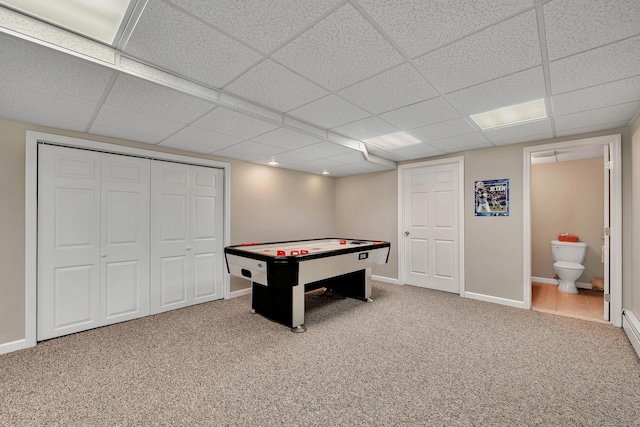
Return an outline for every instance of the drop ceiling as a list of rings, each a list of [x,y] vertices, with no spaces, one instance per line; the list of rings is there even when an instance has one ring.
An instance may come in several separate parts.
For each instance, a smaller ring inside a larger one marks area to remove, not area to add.
[[[340,0],[134,0],[112,44],[107,45],[0,6],[0,118],[119,138],[262,164],[277,160],[280,167],[318,174],[327,169],[334,177],[394,169],[397,162],[462,151],[584,133],[627,126],[640,110],[640,4],[635,0],[459,0]],[[477,113],[544,98],[549,117],[534,122],[483,131],[468,117]],[[411,146],[387,150],[365,144],[362,140],[402,131],[422,141]]]

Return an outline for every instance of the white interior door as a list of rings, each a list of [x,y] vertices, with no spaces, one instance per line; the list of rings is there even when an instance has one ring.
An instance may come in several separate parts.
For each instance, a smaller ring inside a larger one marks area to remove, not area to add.
[[[223,297],[223,170],[158,161],[154,161],[152,165],[151,220],[151,313],[157,313]]]
[[[459,167],[458,162],[405,169],[403,178],[404,186],[404,267],[405,283],[418,286],[455,293],[460,293],[460,279],[459,275],[460,249],[459,202],[460,187],[459,176]]]
[[[38,339],[47,339],[143,316],[148,314],[149,270],[149,229],[148,225],[149,205],[149,160],[48,145],[39,145],[39,216]]]
[[[110,154],[102,154],[101,217],[101,282],[102,286],[101,299],[103,318],[103,324],[110,324],[149,315],[149,211],[150,161],[146,159]]]
[[[193,303],[198,303],[223,298],[223,260],[224,256],[223,221],[224,204],[223,197],[223,171],[219,169],[191,166],[191,232],[191,263],[193,271],[193,284],[191,292]]]
[[[38,179],[38,293],[37,340],[43,340],[100,326],[100,153],[45,145],[39,145]]]
[[[604,161],[605,163],[604,172],[604,226],[603,235],[604,239],[603,244],[604,282],[604,292],[605,296],[604,301],[604,320],[610,320],[610,304],[608,296],[610,295],[610,225],[610,200],[611,190],[610,186],[611,176],[610,172],[611,168],[610,147],[608,143],[603,146]]]

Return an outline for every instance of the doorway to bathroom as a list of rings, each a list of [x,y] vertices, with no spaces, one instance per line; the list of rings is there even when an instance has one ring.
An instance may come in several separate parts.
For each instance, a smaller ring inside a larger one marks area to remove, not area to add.
[[[621,135],[600,137],[528,147],[524,150],[524,268],[524,307],[531,310],[533,301],[547,311],[566,311],[568,315],[587,318],[595,317],[620,327],[622,310],[621,259]],[[579,234],[580,240],[588,243],[587,255],[584,260],[585,272],[576,282],[580,293],[575,295],[558,292],[551,256],[551,240],[557,239],[560,233]],[[559,173],[553,163],[567,161]],[[603,287],[603,292],[587,289]]]

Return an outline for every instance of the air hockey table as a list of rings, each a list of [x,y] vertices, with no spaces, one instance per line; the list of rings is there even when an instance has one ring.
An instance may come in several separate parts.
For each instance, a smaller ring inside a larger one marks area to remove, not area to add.
[[[252,284],[252,310],[266,317],[289,326],[295,332],[304,332],[305,293],[320,288],[326,288],[340,295],[372,302],[371,293],[371,281],[372,265],[387,264],[390,250],[390,242],[355,239],[325,238],[319,239],[264,243],[253,242],[230,246],[224,248],[227,269],[230,274],[250,280]]]

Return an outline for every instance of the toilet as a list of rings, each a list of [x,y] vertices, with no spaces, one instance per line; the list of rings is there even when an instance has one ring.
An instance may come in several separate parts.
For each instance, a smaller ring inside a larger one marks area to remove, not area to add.
[[[587,250],[587,244],[583,242],[565,242],[557,240],[552,240],[551,245],[552,257],[554,262],[553,267],[555,272],[560,279],[558,290],[562,292],[577,294],[578,292],[575,282],[582,274],[585,268],[582,264],[585,258]]]

